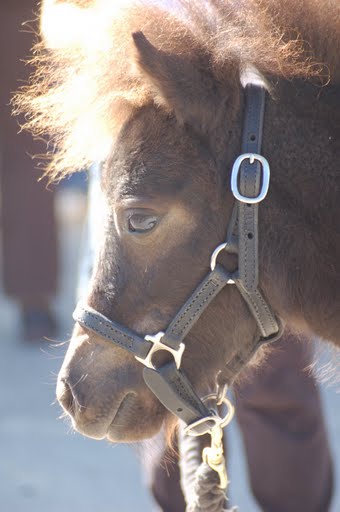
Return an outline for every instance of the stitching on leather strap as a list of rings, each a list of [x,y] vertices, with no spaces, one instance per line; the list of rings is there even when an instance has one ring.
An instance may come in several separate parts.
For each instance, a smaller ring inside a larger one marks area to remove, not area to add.
[[[124,347],[127,346],[131,349],[133,348],[134,342],[133,338],[109,325],[105,323],[105,329],[101,329],[101,328],[97,326],[93,327],[89,322],[82,318],[80,322],[88,328],[100,334],[105,334],[106,338]],[[121,336],[127,340],[127,344],[120,340],[111,336],[106,334],[106,329],[112,332]],[[87,315],[93,318],[97,321],[97,316],[93,313],[84,309],[80,306],[78,307]]]
[[[182,381],[178,375],[176,375],[176,382],[174,381],[175,386],[176,384],[176,391],[180,392],[180,397],[185,401],[189,402],[192,407],[196,409],[197,408],[197,404],[196,403],[193,399],[192,395],[190,395]]]
[[[256,312],[257,320],[257,321],[261,328],[263,333],[265,333],[265,327],[261,319],[261,315],[259,313],[259,309],[256,303],[250,294],[248,296],[248,294],[246,295],[253,307]]]
[[[268,319],[271,324],[272,329],[275,331],[277,326],[276,325],[273,320],[273,315],[265,300],[263,298],[261,294],[257,289],[255,292],[255,293],[257,297],[261,302],[262,306],[265,310],[267,313]]]
[[[208,281],[200,291],[195,298],[187,307],[180,317],[176,322],[173,327],[172,332],[178,335],[181,335],[185,329],[199,313],[203,306],[204,306],[211,296],[213,296],[216,290],[220,285],[217,283],[213,283],[212,281]],[[208,287],[212,287],[212,290],[207,295],[205,299],[201,302],[199,306],[196,310],[180,330],[176,333],[175,331],[178,325],[190,310],[195,307],[201,296],[206,291]]]

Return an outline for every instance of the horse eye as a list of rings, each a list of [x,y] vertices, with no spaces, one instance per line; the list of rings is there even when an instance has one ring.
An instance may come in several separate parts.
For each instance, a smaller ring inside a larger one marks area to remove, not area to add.
[[[131,215],[128,219],[128,228],[129,232],[134,233],[145,233],[150,231],[156,226],[157,222],[157,218],[155,215],[136,213]]]

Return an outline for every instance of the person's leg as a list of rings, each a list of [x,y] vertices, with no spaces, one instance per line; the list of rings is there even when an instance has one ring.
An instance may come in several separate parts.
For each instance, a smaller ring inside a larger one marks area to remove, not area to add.
[[[7,294],[18,301],[22,311],[24,324],[27,319],[28,337],[34,337],[41,330],[41,334],[51,334],[44,329],[54,328],[54,324],[49,311],[49,302],[56,292],[57,268],[57,246],[56,225],[54,217],[53,193],[46,190],[46,182],[36,182],[43,171],[36,171],[37,161],[32,159],[32,155],[44,153],[44,146],[32,140],[30,135],[22,133],[18,135],[19,128],[17,119],[11,117],[10,96],[28,78],[28,70],[22,60],[27,57],[35,36],[22,26],[23,22],[33,19],[33,10],[38,10],[38,2],[33,0],[22,0],[22,2],[5,1],[0,5],[0,40],[3,51],[0,58],[1,81],[0,86],[0,109],[1,199],[2,249],[4,287]]]
[[[318,388],[312,376],[304,369],[312,362],[313,345],[305,341],[299,341],[291,335],[286,335],[277,344],[265,363],[236,388],[236,414],[242,433],[247,457],[251,487],[257,501],[264,512],[325,512],[329,510],[332,493],[332,464],[322,412],[322,408]]]

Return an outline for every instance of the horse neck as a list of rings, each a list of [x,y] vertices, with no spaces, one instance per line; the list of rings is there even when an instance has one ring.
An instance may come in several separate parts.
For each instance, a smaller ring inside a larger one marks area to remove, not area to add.
[[[340,109],[335,107],[340,104],[340,89],[330,87],[321,89],[307,83],[282,81],[278,86],[276,101],[271,99],[267,102],[264,133],[263,152],[269,157],[272,171],[270,195],[260,206],[260,248],[261,274],[266,295],[272,305],[287,322],[300,329],[311,332],[340,344],[340,203],[339,199],[340,183]]]

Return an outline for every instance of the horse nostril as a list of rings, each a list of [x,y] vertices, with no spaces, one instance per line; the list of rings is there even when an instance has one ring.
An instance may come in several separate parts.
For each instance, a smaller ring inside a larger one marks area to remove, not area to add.
[[[57,397],[59,402],[66,412],[73,416],[74,413],[74,400],[73,395],[71,389],[66,380],[66,379],[62,378],[58,383],[57,390]]]

